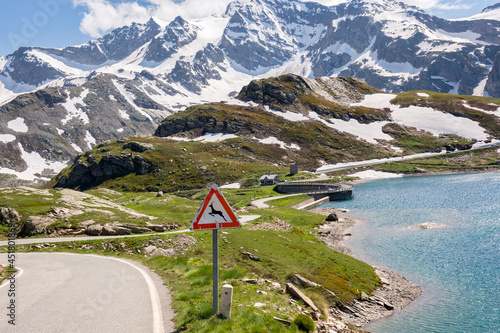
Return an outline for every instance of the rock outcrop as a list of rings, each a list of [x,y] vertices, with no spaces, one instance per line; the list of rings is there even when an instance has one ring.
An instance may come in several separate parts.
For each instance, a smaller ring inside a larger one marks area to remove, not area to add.
[[[7,225],[12,222],[19,222],[20,220],[20,216],[18,212],[14,209],[7,207],[0,207],[0,225]]]
[[[488,79],[486,83],[485,89],[491,97],[492,96],[500,96],[500,52],[498,52],[495,56],[492,69],[491,70],[488,76]]]
[[[32,216],[27,219],[24,225],[23,229],[21,230],[20,234],[27,237],[46,233],[48,227],[57,221],[49,217],[37,216]]]
[[[296,75],[289,74],[271,78],[251,81],[249,85],[243,87],[237,98],[245,101],[249,101],[267,106],[271,109],[281,111],[294,111],[300,113],[306,113],[313,111],[326,116],[347,121],[355,119],[362,123],[368,123],[376,121],[392,120],[388,110],[356,107],[350,107],[351,104],[361,101],[368,94],[379,93],[381,91],[366,84],[363,80],[351,77],[321,77],[314,79],[303,78]]]
[[[71,171],[66,174],[58,175],[56,182],[55,187],[60,187],[83,190],[87,189],[106,180],[126,175],[132,173],[140,175],[148,174],[155,169],[153,164],[142,156],[135,152],[143,152],[150,149],[154,149],[152,145],[140,143],[132,141],[124,144],[123,149],[131,149],[131,153],[123,153],[119,155],[111,154],[106,152],[97,159],[89,152],[81,155],[76,158]]]

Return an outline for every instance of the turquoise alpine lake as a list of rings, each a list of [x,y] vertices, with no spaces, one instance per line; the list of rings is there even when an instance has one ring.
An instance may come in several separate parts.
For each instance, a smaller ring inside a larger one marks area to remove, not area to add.
[[[500,214],[500,173],[469,174],[395,178],[372,181],[354,186],[354,197],[350,200],[328,203],[322,206],[349,209],[349,215],[367,220],[352,230],[352,236],[344,243],[352,249],[356,257],[371,264],[389,268],[423,288],[423,296],[395,314],[366,326],[367,330],[374,333],[428,332],[500,332],[500,238],[499,234]],[[433,223],[444,226],[428,229],[413,229],[409,227],[424,223]]]

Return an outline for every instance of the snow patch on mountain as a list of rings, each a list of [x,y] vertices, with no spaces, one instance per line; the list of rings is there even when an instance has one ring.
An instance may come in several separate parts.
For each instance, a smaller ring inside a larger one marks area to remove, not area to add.
[[[480,40],[481,34],[468,30],[464,32],[457,32],[459,33],[450,32],[440,29],[436,30],[451,39],[457,42],[468,42],[477,43],[485,45],[491,45],[491,43],[488,43]]]
[[[60,71],[65,73],[67,75],[81,76],[85,76],[88,72],[113,63],[112,61],[97,65],[93,65],[81,64],[67,59],[63,57],[48,53],[38,49],[33,49],[29,51],[28,50],[27,55],[31,56],[34,62],[43,62]]]
[[[73,143],[70,144],[74,150],[78,153],[82,153],[83,151],[77,144]]]
[[[395,122],[406,126],[414,127],[418,129],[427,131],[437,136],[445,133],[458,135],[469,139],[488,140],[488,135],[482,127],[476,122],[466,118],[456,116],[426,107],[412,106],[403,108],[397,105],[393,105],[389,102],[394,98],[394,95],[388,94],[375,94],[371,95],[367,95],[363,101],[352,105],[382,108],[390,108],[392,117]]]
[[[233,134],[217,133],[206,133],[205,135],[192,139],[181,137],[179,137],[171,136],[167,138],[170,139],[178,141],[190,141],[209,142],[218,142],[230,139],[237,138],[238,138],[238,136]]]
[[[484,20],[500,20],[500,8],[499,8],[491,10],[485,11],[484,11],[478,14],[469,17],[454,19],[449,20],[451,21],[463,21]]]
[[[96,140],[87,129],[85,136],[85,140],[87,144],[89,149],[93,149],[91,148],[97,144]]]
[[[71,69],[72,72],[76,73],[75,76],[79,77],[88,75],[92,71],[111,66],[117,63],[117,61],[108,60],[105,62],[97,65],[83,64],[73,61],[67,59],[61,56],[53,55],[55,54],[46,53],[47,56],[58,61],[54,64],[59,64],[60,67],[55,67],[61,70],[64,68]]]
[[[386,36],[394,38],[408,39],[412,37],[421,30],[421,26],[417,20],[413,17],[409,18],[406,12],[400,12],[384,11],[379,13],[374,16],[374,20],[377,21],[384,22],[384,27],[383,25],[382,31]]]
[[[387,134],[383,133],[382,128],[388,121],[374,122],[368,124],[364,124],[360,123],[355,119],[351,119],[348,121],[337,119],[332,119],[326,120],[322,118],[315,112],[310,112],[309,115],[310,119],[316,120],[333,129],[343,132],[351,134],[370,143],[374,143],[375,144],[380,143],[376,140],[392,140],[393,138]]]
[[[179,48],[177,52],[160,64],[158,64],[155,68],[151,68],[151,72],[158,75],[170,72],[175,66],[177,61],[181,60],[189,62],[192,62],[197,52],[203,49],[210,43],[217,45],[222,37],[225,28],[230,18],[228,17],[211,16],[207,18],[193,21],[191,24],[196,30],[197,34],[197,38],[185,45]]]
[[[473,91],[473,95],[480,96],[485,96],[485,90],[486,84],[488,80],[488,76],[486,76],[478,85]]]
[[[366,171],[362,171],[355,173],[349,175],[352,177],[357,177],[361,179],[369,180],[378,179],[397,178],[405,176],[402,174],[398,174],[386,172],[371,170],[364,170]]]
[[[67,166],[68,161],[62,162],[53,162],[49,161],[44,158],[38,153],[34,151],[30,153],[26,152],[23,147],[21,143],[18,143],[18,146],[21,152],[21,158],[25,161],[28,166],[26,170],[19,172],[8,168],[0,167],[0,173],[14,175],[19,179],[33,181],[37,179],[48,181],[50,179],[40,175],[47,169],[52,170],[58,172]]]
[[[17,94],[33,91],[37,89],[37,86],[19,82],[14,81],[8,73],[8,71],[13,69],[10,67],[11,59],[3,67],[4,71],[2,71],[2,67],[0,67],[0,81],[3,86],[3,89],[0,89],[0,93],[2,97],[0,101],[2,100],[7,101],[8,98],[16,95]],[[46,83],[50,82],[50,79],[45,82]],[[1,92],[6,89],[7,91]]]
[[[9,102],[15,98],[17,94],[16,94],[9,90],[5,88],[4,83],[3,85],[1,74],[0,76],[0,106],[1,106]]]
[[[18,117],[16,119],[12,120],[7,123],[7,127],[16,132],[23,133],[27,133],[28,131],[28,127],[25,123],[25,122],[24,118]]]
[[[453,115],[428,108],[415,106],[411,106],[406,108],[394,108],[392,111],[392,116],[395,122],[420,129],[430,132],[436,136],[447,133],[450,134],[455,134],[469,139],[486,140],[488,139],[488,135],[485,131],[478,123],[466,118],[461,117],[457,117]]]
[[[65,103],[60,104],[68,111],[67,116],[63,119],[61,121],[62,124],[65,125],[72,119],[80,119],[85,124],[89,124],[89,118],[85,111],[81,110],[81,108],[86,105],[83,100],[88,96],[89,90],[85,88],[80,95],[80,96],[72,99],[68,98]]]
[[[0,134],[0,142],[7,143],[11,142],[16,140],[16,137],[14,135],[10,134]]]
[[[485,110],[480,108],[474,107],[468,104],[467,101],[464,101],[463,104],[465,107],[479,111],[486,113],[488,113],[500,117],[500,108],[496,108],[498,109],[493,111]],[[497,105],[495,104],[490,104],[493,106],[497,107]]]
[[[285,149],[295,149],[300,150],[300,146],[296,145],[298,144],[293,144],[289,145],[273,136],[270,137],[262,139],[258,139],[254,138],[254,139],[258,140],[259,143],[268,144],[276,144],[280,146],[280,148]]]
[[[444,42],[440,41],[438,42],[430,40],[420,42],[417,46],[420,50],[419,54],[420,53],[424,53],[423,54],[431,52],[455,52],[459,51],[463,49],[465,45],[462,45],[451,42]]]
[[[154,123],[154,122],[151,116],[141,108],[135,104],[134,100],[136,97],[130,92],[120,83],[115,80],[111,80],[116,88],[131,106],[150,121]]]
[[[376,159],[360,161],[340,163],[334,164],[324,165],[316,170],[316,173],[329,172],[329,171],[340,170],[354,167],[365,166],[376,164],[391,162],[399,161],[417,158],[422,158],[444,154],[447,152],[445,150],[435,153],[422,153],[410,155],[400,156],[381,159]]]
[[[124,119],[130,119],[130,117],[128,113],[126,111],[119,109],[118,112],[119,112],[119,116]]]
[[[301,121],[309,120],[310,118],[296,112],[286,111],[284,112],[271,109],[266,104],[265,109],[268,111],[274,114],[275,115],[294,122]]]

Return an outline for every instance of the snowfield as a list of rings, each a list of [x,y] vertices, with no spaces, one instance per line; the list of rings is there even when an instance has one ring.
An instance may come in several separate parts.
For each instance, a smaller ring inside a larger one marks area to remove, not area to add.
[[[0,134],[0,142],[7,143],[11,142],[17,139],[16,138],[14,135],[8,134]]]
[[[374,179],[381,179],[392,178],[403,177],[403,175],[379,171],[371,170],[365,170],[367,171],[363,171],[352,174],[350,176],[358,177],[361,179],[371,180]]]
[[[24,118],[18,117],[17,118],[7,123],[7,127],[16,132],[22,133],[26,133],[28,132],[28,128],[24,121]]]
[[[27,163],[28,167],[25,171],[20,172],[7,168],[0,167],[0,173],[8,174],[17,176],[18,179],[31,181],[38,180],[43,180],[47,181],[51,179],[39,175],[46,169],[50,169],[56,172],[58,172],[68,165],[69,161],[63,162],[51,162],[44,159],[41,155],[36,152],[29,153],[25,151],[21,143],[18,143],[18,146],[21,152],[21,156],[23,160]]]
[[[352,104],[352,106],[362,106],[378,108],[388,108],[391,110],[393,119],[396,123],[407,126],[414,127],[418,129],[427,131],[437,136],[444,133],[455,134],[469,139],[488,140],[488,135],[482,127],[478,123],[466,118],[459,117],[429,108],[416,106],[412,106],[404,108],[389,102],[396,96],[391,94],[374,94],[365,96],[365,99],[361,103]]]

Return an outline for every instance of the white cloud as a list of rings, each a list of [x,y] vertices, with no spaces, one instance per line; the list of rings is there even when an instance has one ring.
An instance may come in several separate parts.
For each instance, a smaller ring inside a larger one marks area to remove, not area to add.
[[[83,14],[83,18],[80,24],[80,30],[84,33],[89,35],[92,37],[99,37],[111,29],[127,25],[133,22],[145,22],[150,16],[148,9],[134,2],[125,2],[117,4],[113,4],[106,0],[73,0],[74,6],[84,6],[88,10]]]
[[[149,0],[143,5],[133,1],[122,1],[118,3],[113,3],[108,0],[73,0],[73,6],[84,6],[86,9],[80,24],[80,30],[84,33],[96,38],[101,36],[110,30],[116,28],[136,22],[144,23],[152,16],[168,22],[172,20],[177,16],[181,16],[186,19],[195,19],[205,17],[214,14],[223,14],[227,6],[232,0],[187,0],[177,3],[173,0]]]

